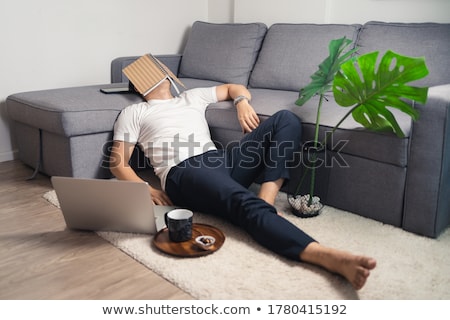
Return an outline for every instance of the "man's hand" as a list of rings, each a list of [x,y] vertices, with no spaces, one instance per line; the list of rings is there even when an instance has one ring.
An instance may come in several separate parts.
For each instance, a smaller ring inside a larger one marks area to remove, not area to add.
[[[238,120],[242,129],[244,133],[250,132],[259,126],[260,121],[255,111],[249,102],[251,99],[251,94],[245,86],[236,84],[224,84],[216,87],[217,97],[218,101],[222,101],[235,99],[237,97],[242,96],[247,99],[242,99],[236,103],[237,114]]]
[[[242,129],[244,133],[246,133],[250,132],[255,129],[259,126],[260,121],[258,116],[253,108],[246,99],[245,99],[238,103],[236,107],[238,120]]]
[[[158,189],[152,188],[154,187],[149,186],[150,192],[153,202],[157,205],[172,206],[173,204],[168,196],[164,191]]]

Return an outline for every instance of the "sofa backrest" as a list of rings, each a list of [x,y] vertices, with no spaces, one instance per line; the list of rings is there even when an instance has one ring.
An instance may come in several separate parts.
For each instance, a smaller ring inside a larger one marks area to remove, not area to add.
[[[192,78],[216,81],[226,83],[234,83],[248,85],[249,77],[268,27],[262,23],[249,23],[245,24],[233,23],[216,24],[197,21],[193,25],[186,45],[183,53],[178,76],[182,78]]]
[[[282,90],[296,91],[305,86],[311,81],[310,76],[317,70],[318,66],[328,55],[328,45],[331,40],[341,38],[345,36],[352,41],[356,40],[360,25],[323,24],[274,24],[268,30],[262,46],[261,50],[250,79],[249,85],[254,88],[266,88]]]
[[[357,51],[362,54],[374,51],[380,51],[380,58],[388,49],[402,55],[417,57],[424,56],[428,68],[430,72],[427,77],[418,81],[414,82],[414,85],[427,86],[432,86],[450,83],[450,69],[449,65],[450,59],[450,24],[426,23],[389,23],[372,21],[363,25],[357,40],[357,45],[361,48]]]
[[[180,78],[190,78],[227,83],[238,83],[252,87],[294,91],[298,91],[311,81],[310,76],[317,70],[318,66],[328,55],[328,45],[331,40],[345,36],[358,46],[360,54],[377,51],[382,55],[389,49],[400,54],[411,56],[424,56],[430,73],[426,78],[413,84],[430,86],[450,84],[450,74],[448,64],[450,53],[450,24],[430,23],[400,23],[370,22],[363,25],[329,24],[274,24],[268,29],[264,23],[232,23],[216,24],[197,21],[193,25],[183,55],[167,56],[174,62],[164,61]],[[112,62],[112,82],[122,82],[127,81],[121,69],[138,57],[121,57]]]

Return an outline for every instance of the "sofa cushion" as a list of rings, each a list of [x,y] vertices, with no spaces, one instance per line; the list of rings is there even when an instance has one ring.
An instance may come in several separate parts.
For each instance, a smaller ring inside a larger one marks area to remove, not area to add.
[[[345,36],[355,42],[360,25],[345,25],[329,24],[325,25],[313,24],[274,24],[268,30],[259,55],[250,79],[250,87],[298,91],[310,82],[310,76],[317,70],[318,66],[328,55],[328,45],[331,40],[341,38]]]
[[[336,151],[366,159],[372,159],[380,162],[392,164],[401,167],[405,167],[407,163],[408,138],[399,138],[393,134],[379,133],[364,129],[350,116],[334,134],[329,146]],[[298,95],[297,92],[266,89],[252,89],[250,91],[252,95],[252,104],[261,119],[265,119],[279,110],[286,109],[296,113],[302,121],[302,141],[312,141],[314,134],[317,105],[317,99],[310,100],[304,106],[299,107],[294,103]],[[230,101],[210,105],[207,109],[206,116],[214,139],[224,147],[232,144],[242,137],[241,130],[237,118],[235,109]],[[320,134],[323,140],[325,132],[330,131],[347,112],[348,108],[339,107],[334,101],[330,100],[324,103],[321,114],[321,127]],[[393,110],[401,128],[407,137],[410,135],[411,119],[403,113]]]
[[[142,100],[139,95],[127,93],[115,94],[105,94],[100,92],[100,88],[113,85],[99,85],[93,86],[66,88],[20,93],[12,95],[7,98],[8,115],[14,120],[28,125],[32,127],[41,129],[68,137],[93,133],[108,132],[112,131],[115,120],[120,111],[127,106]]]
[[[191,32],[184,50],[183,56],[180,64],[179,77],[194,78],[229,83],[235,83],[247,85],[249,77],[251,71],[261,46],[262,41],[267,30],[266,25],[259,23],[237,24],[216,24],[196,21],[193,25]]]
[[[450,72],[448,72],[448,63],[450,55],[450,24],[424,23],[394,23],[376,22],[375,21],[364,24],[358,37],[357,44],[360,47],[359,52],[363,54],[374,51],[379,51],[382,56],[387,50],[391,50],[399,54],[417,57],[424,56],[430,73],[426,78],[414,82],[415,85],[424,86],[432,86],[450,83]]]
[[[210,80],[206,80],[190,78],[180,78],[180,79],[183,83],[185,86],[185,88],[180,87],[179,89],[184,91],[186,89],[200,88],[217,86],[222,84],[224,83]]]

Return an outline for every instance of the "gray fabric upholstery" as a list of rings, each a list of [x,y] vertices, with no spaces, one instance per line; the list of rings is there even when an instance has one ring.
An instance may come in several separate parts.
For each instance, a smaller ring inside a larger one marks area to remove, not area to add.
[[[448,65],[450,54],[450,24],[424,23],[399,23],[369,22],[364,25],[358,37],[357,43],[360,48],[359,52],[362,54],[374,51],[379,51],[382,56],[388,49],[400,54],[417,57],[425,57],[426,63],[430,74],[425,78],[414,83],[418,86],[433,86],[450,83],[450,74]],[[446,38],[448,41],[441,41]]]
[[[306,85],[310,82],[310,77],[316,70],[318,65],[328,54],[328,45],[331,40],[345,36],[349,39],[355,41],[360,25],[343,25],[329,24],[325,25],[309,24],[274,24],[269,29],[265,38],[261,51],[250,80],[250,87],[297,91]]]
[[[215,86],[223,84],[222,82],[213,81],[209,80],[196,79],[190,78],[179,78],[183,83],[185,85],[186,89]],[[182,89],[184,88],[179,88]]]
[[[401,227],[403,218],[403,200],[405,188],[404,183],[408,169],[404,168],[365,158],[342,154],[343,158],[349,167],[337,166],[333,166],[330,171],[327,198],[327,204],[339,208],[352,212],[356,212],[363,216],[396,226]]]
[[[379,133],[361,129],[361,126],[350,118],[334,133],[329,145],[344,153],[400,166],[406,166],[409,140],[390,134]],[[287,109],[298,115],[303,124],[302,141],[312,141],[314,137],[314,126],[316,118],[317,101],[313,100],[301,107],[294,104],[298,95],[297,92],[265,89],[249,89],[253,96],[252,103],[259,117],[266,118],[281,109]],[[231,129],[240,130],[235,109],[231,102],[221,102],[209,106],[206,113],[207,119],[211,128]],[[325,136],[326,131],[330,131],[336,124],[338,120],[347,113],[349,109],[338,106],[333,100],[324,103],[321,115],[321,125],[320,136],[322,140]],[[398,113],[397,117],[408,137],[411,125],[411,119],[403,114]],[[227,146],[233,141],[221,141]]]
[[[141,97],[135,94],[103,94],[99,89],[108,85],[93,86],[47,90],[15,94],[8,97],[8,109],[11,119],[51,132],[61,134],[68,137],[78,135],[102,132],[111,132],[113,123],[120,111],[125,107],[131,104],[139,101],[143,101]]]
[[[180,77],[210,80],[228,83],[235,83],[247,85],[251,70],[259,52],[262,41],[267,29],[265,25],[261,23],[237,24],[215,24],[196,21],[193,25],[190,36],[184,50],[179,73]]]
[[[34,168],[35,168],[37,162],[39,161],[40,145],[39,129],[33,126],[29,126],[17,121],[12,121],[11,124],[12,134],[18,147],[18,155],[20,160],[24,163]]]
[[[109,170],[108,159],[108,151],[112,141],[112,132],[106,132],[70,137],[42,130],[42,145],[40,144],[39,129],[20,122],[13,121],[13,131],[19,146],[19,159],[29,166],[36,168],[40,153],[42,151],[40,167],[40,171],[50,176],[69,176],[89,178],[110,178],[111,174]]]
[[[405,210],[408,214],[404,215],[403,228],[423,235],[437,235],[446,226],[450,223],[450,84],[431,88],[426,106],[418,105],[418,109],[421,113],[421,119],[415,124],[411,139],[408,166],[408,173],[406,181]]]

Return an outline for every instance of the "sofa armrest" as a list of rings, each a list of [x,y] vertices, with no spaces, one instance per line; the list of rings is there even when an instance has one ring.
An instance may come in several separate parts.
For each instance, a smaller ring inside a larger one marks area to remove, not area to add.
[[[450,84],[430,88],[426,105],[416,105],[421,117],[413,125],[410,138],[410,147],[407,171],[403,225],[404,229],[410,231],[432,237],[436,237],[450,224]]]
[[[111,62],[111,83],[118,83],[127,82],[128,78],[123,74],[122,70],[128,65],[140,57],[141,56],[130,56],[126,57],[119,57],[115,59]],[[182,54],[168,54],[166,55],[155,55],[155,57],[168,67],[175,75],[178,75],[179,65],[180,65]]]

